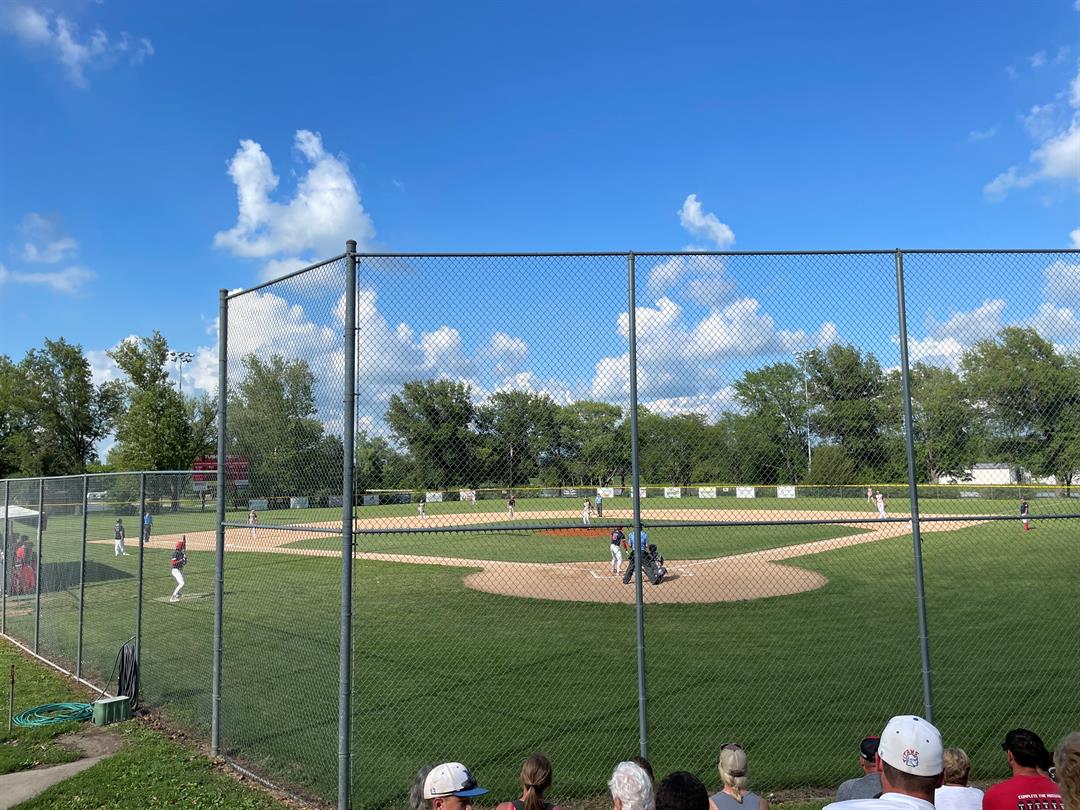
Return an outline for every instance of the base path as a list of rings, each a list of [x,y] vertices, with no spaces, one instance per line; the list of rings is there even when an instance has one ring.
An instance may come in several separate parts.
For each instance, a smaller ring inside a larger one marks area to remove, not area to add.
[[[851,546],[866,544],[911,534],[910,522],[882,522],[868,518],[865,512],[833,512],[782,510],[694,510],[692,515],[700,521],[795,520],[849,520],[844,526],[864,530],[859,534],[709,559],[667,560],[668,575],[658,587],[646,581],[642,594],[646,603],[714,603],[795,594],[823,587],[829,581],[821,574],[783,561]],[[525,598],[588,602],[634,604],[636,592],[635,583],[623,584],[621,574],[611,574],[609,558],[597,562],[529,563],[415,555],[355,552],[355,559],[475,569],[464,576],[464,584],[474,590]],[[264,523],[257,527],[254,537],[248,528],[229,528],[226,533],[226,552],[267,552],[305,556],[340,557],[338,550],[287,547],[305,535]],[[412,529],[506,522],[506,515],[497,511],[415,517],[358,518],[356,530],[373,529]],[[573,520],[580,513],[553,510],[517,513],[521,523],[544,519]],[[952,531],[979,523],[976,519],[922,523],[923,534]],[[190,551],[214,551],[214,531],[186,534]],[[688,510],[650,510],[642,516],[649,521],[686,519]],[[180,535],[155,537],[152,544],[171,548]],[[340,522],[304,524],[326,529],[328,533],[340,532]],[[577,534],[608,532],[609,528],[597,526],[570,530]],[[629,521],[629,515],[616,511],[605,518]],[[654,527],[654,533],[663,533],[663,527]]]

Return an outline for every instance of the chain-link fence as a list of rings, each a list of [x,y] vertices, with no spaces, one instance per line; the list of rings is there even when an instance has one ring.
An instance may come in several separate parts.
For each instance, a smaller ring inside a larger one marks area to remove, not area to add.
[[[895,713],[924,713],[972,757],[975,780],[1001,776],[999,740],[1007,728],[1030,727],[1052,741],[1070,728],[1080,630],[1063,612],[1077,574],[1080,458],[1080,255],[1076,252],[909,252],[364,256],[353,252],[266,285],[221,297],[222,439],[215,471],[6,482],[5,582],[4,631],[63,667],[103,681],[119,644],[139,633],[145,702],[211,737],[212,748],[242,768],[340,806],[402,806],[416,768],[431,761],[464,760],[497,800],[516,797],[519,763],[535,750],[547,751],[556,767],[551,799],[580,806],[601,795],[614,762],[648,754],[658,774],[692,769],[714,788],[719,745],[736,739],[747,749],[757,792],[832,788],[857,772],[857,743]],[[118,556],[112,530],[150,513],[155,522],[138,558]],[[167,552],[186,533],[189,563],[179,605]],[[30,558],[40,575],[29,590],[21,578]]]

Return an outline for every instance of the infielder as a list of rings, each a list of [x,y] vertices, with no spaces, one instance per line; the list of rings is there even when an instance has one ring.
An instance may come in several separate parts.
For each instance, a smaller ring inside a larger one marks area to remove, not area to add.
[[[513,519],[516,503],[516,499],[514,495],[510,494],[507,504],[508,514],[509,518]]]
[[[421,519],[426,519],[426,504],[424,500],[421,500],[418,505],[418,514]]]
[[[882,492],[878,491],[875,495],[878,514],[880,519],[886,519],[886,503],[885,498]]]
[[[1029,523],[1029,505],[1026,499],[1022,495],[1020,502],[1020,515],[1022,522],[1024,531],[1029,531],[1030,528]]]
[[[611,558],[611,569],[612,573],[617,575],[620,571],[622,560],[622,546],[626,539],[621,527],[616,527],[611,534],[610,548]]]
[[[171,560],[171,573],[177,584],[170,598],[170,602],[176,602],[180,601],[181,592],[185,584],[185,581],[182,570],[187,561],[185,550],[186,550],[186,535],[184,535],[180,541],[177,541]]]
[[[256,540],[256,534],[257,514],[255,510],[251,509],[248,516],[248,522],[252,540]]]
[[[583,500],[582,517],[584,526],[589,526],[592,507],[588,499]]]
[[[114,556],[129,556],[125,550],[125,541],[126,535],[124,527],[119,517],[114,527]]]

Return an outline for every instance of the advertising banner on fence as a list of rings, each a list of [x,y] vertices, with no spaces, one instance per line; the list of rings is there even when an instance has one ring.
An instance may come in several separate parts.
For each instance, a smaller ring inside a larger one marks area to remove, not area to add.
[[[795,486],[777,486],[776,490],[777,498],[792,499],[796,497],[796,490]]]
[[[645,487],[640,487],[639,490],[639,498],[643,499],[647,497],[647,488]]]
[[[379,505],[380,501],[379,495],[363,495],[363,506],[372,506]],[[340,507],[340,497],[339,500],[339,505]]]
[[[664,498],[681,498],[681,487],[665,487],[664,492]]]
[[[225,474],[226,482],[238,487],[246,487],[249,483],[249,461],[246,457],[234,455],[226,455]],[[202,456],[195,459],[192,465],[193,473],[193,486],[216,484],[217,478],[217,456]]]
[[[248,503],[250,510],[260,511],[264,511],[268,509],[268,500],[264,498],[260,499],[249,499]]]
[[[426,502],[430,503],[443,501],[443,494],[440,490],[439,492],[425,492],[425,498]]]
[[[290,509],[305,509],[309,508],[309,498],[305,496],[299,497],[290,497],[289,506],[290,504]]]
[[[561,490],[561,495],[564,497],[578,497],[578,490],[574,488],[565,488]]]
[[[698,498],[713,499],[717,498],[717,487],[698,487]]]
[[[738,486],[736,489],[736,498],[743,499],[752,499],[756,497],[756,491],[754,486]]]
[[[611,498],[615,496],[615,489],[612,487],[597,487],[597,493],[600,497],[605,498]]]
[[[463,502],[475,502],[476,498],[476,490],[461,490],[459,493],[459,500]]]

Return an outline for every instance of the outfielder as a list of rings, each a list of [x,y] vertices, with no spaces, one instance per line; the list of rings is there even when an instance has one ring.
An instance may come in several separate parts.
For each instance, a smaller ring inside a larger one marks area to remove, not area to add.
[[[1025,497],[1021,497],[1020,504],[1020,515],[1024,531],[1029,531],[1030,528],[1029,523],[1029,505]]]
[[[171,573],[173,577],[178,583],[170,598],[170,602],[176,602],[180,600],[180,596],[185,583],[182,569],[186,564],[187,560],[185,551],[186,547],[186,535],[184,535],[180,541],[177,541],[174,552],[171,559]]]

